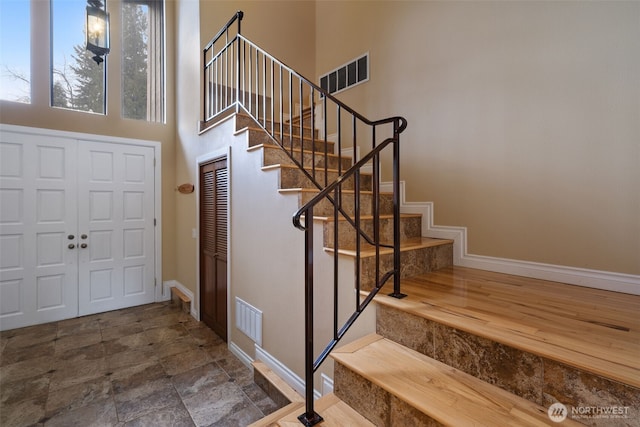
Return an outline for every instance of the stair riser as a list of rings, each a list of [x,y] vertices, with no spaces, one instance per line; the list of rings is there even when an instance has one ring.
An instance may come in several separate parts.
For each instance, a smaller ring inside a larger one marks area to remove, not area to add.
[[[428,427],[439,427],[443,425],[412,407],[403,401],[337,362],[334,366],[334,393],[341,399],[374,424],[380,427],[415,426]]]
[[[260,125],[250,117],[245,115],[236,115],[236,131],[247,127],[257,128],[264,123],[260,122]],[[283,125],[283,133],[288,134],[292,133],[299,138],[300,132],[300,125],[295,123],[290,127],[288,123],[287,123]],[[308,127],[308,123],[305,119],[305,127],[303,127],[303,136],[311,139],[312,133],[315,138],[318,138],[319,133],[317,129],[313,130]],[[280,123],[275,122],[273,128],[274,134],[279,135],[280,133]],[[267,119],[265,127],[270,133],[272,129],[271,121]]]
[[[638,408],[640,404],[640,390],[530,353],[481,337],[399,310],[381,304],[377,305],[377,333],[434,359],[461,370],[480,379],[544,407],[556,402],[577,407],[581,406],[614,406]],[[593,424],[605,426],[609,420],[601,420],[602,424]]]
[[[291,168],[280,168],[280,188],[283,189],[297,188],[318,189],[300,170]],[[324,173],[320,174],[318,170],[316,180],[323,186],[327,185],[335,181],[338,177],[337,172],[328,172],[328,182],[325,182],[325,178]],[[361,178],[362,191],[370,191],[372,187],[372,180],[370,175],[363,175]],[[343,188],[345,190],[353,190],[354,186],[354,181],[352,177],[344,181]]]
[[[325,199],[318,203],[314,209],[314,215],[328,217],[333,217],[334,213],[334,206],[329,200]],[[371,193],[361,193],[360,198],[360,210],[363,215],[372,215],[373,211],[373,197]],[[384,193],[380,195],[380,214],[385,215],[389,215],[393,213],[393,202],[392,195]],[[354,202],[355,197],[353,193],[343,193],[342,198],[342,207],[344,211],[351,215],[355,213]],[[299,206],[301,207],[314,197],[318,193],[312,193],[306,192],[301,194],[299,201]]]
[[[342,171],[346,171],[352,164],[352,160],[349,158],[343,158],[341,159],[335,156],[325,156],[324,154],[316,152],[315,155],[310,152],[304,152],[302,158],[303,163],[306,168],[310,168],[315,164],[316,168],[322,168],[326,167],[330,169],[338,169],[340,161],[342,164]],[[279,148],[275,148],[265,147],[263,151],[263,165],[266,166],[278,164],[290,165],[294,165],[294,163],[289,156],[289,155]],[[293,155],[297,162],[301,161],[300,151],[295,151]]]
[[[436,270],[453,265],[453,244],[442,244],[444,245],[402,251],[400,256],[401,270],[400,278],[410,277]],[[376,281],[375,272],[375,261],[374,257],[369,257],[361,259],[361,289],[367,291],[373,289]],[[393,267],[393,254],[385,254],[380,256],[380,271],[390,271]],[[387,284],[383,291],[388,292],[392,292],[391,284]]]
[[[421,237],[422,228],[421,217],[410,217],[400,217],[400,241],[405,242],[409,240]],[[356,238],[356,234],[355,230],[351,224],[344,221],[339,221],[338,230],[338,241],[339,247],[347,247],[351,248],[355,247]],[[382,218],[379,225],[380,241],[386,244],[393,244],[394,223],[392,218]],[[335,248],[334,241],[334,221],[329,221],[324,224],[324,247]],[[371,239],[374,235],[374,223],[373,219],[361,219],[361,227]],[[361,243],[365,243],[364,239]]]
[[[289,135],[284,135],[283,139],[278,138],[285,149],[290,149],[299,150],[302,144],[304,150],[308,151],[312,151],[312,147],[318,153],[325,153],[325,145],[327,153],[334,153],[334,143],[320,140],[317,139],[313,141],[307,138],[301,141],[299,137],[294,136],[292,144]],[[249,129],[249,146],[252,147],[259,145],[277,145],[267,133],[259,129]]]

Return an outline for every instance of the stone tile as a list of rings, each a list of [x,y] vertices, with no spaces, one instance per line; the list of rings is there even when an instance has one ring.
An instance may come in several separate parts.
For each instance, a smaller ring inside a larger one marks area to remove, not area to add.
[[[120,338],[128,336],[134,334],[143,332],[142,326],[138,321],[133,323],[125,324],[113,326],[105,327],[107,326],[101,328],[101,332],[103,341],[109,341]]]
[[[188,398],[198,394],[202,391],[215,388],[229,382],[229,377],[216,363],[209,363],[209,364],[201,366],[179,374],[172,377],[171,381],[182,398]]]
[[[148,382],[141,386],[115,395],[114,399],[116,406],[119,420],[126,422],[131,421],[142,416],[154,413],[169,407],[177,407],[180,403],[180,399],[171,382],[168,378],[164,378],[157,380]]]
[[[180,313],[172,312],[165,314],[161,316],[153,317],[142,319],[140,323],[145,330],[150,329],[162,327],[166,327],[178,325],[181,318]]]
[[[58,323],[58,328],[57,337],[60,338],[72,335],[82,335],[90,333],[100,333],[100,325],[96,316],[88,316],[87,317],[83,317],[60,321]]]
[[[45,426],[49,427],[90,426],[100,427],[105,426],[115,426],[118,422],[118,417],[113,399],[102,399],[104,400],[94,402],[88,405],[75,408],[68,411],[63,411],[46,420]]]
[[[103,343],[101,342],[95,344],[79,348],[74,348],[63,351],[56,354],[55,361],[53,365],[53,369],[64,369],[80,362],[101,359],[106,356],[106,352]]]
[[[179,338],[173,341],[163,342],[157,344],[153,346],[154,353],[158,358],[162,358],[202,348],[195,341],[191,336],[186,336],[182,338]]]
[[[14,404],[25,400],[39,398],[37,397],[47,396],[49,388],[50,374],[46,374],[41,376],[24,379],[10,383],[3,384],[0,388],[0,403],[4,405]]]
[[[168,375],[175,375],[206,364],[213,362],[212,358],[202,349],[198,348],[193,350],[169,356],[160,360]]]
[[[151,362],[137,364],[129,367],[119,369],[114,372],[110,372],[109,378],[111,379],[112,389],[114,393],[121,393],[144,385],[149,382],[157,380],[169,378],[164,369],[160,363],[151,361]]]
[[[269,414],[279,409],[286,405],[281,405],[272,400],[268,394],[259,386],[253,382],[241,388],[243,391],[255,406],[265,415]]]
[[[111,398],[111,383],[107,378],[102,378],[97,380],[75,385],[62,389],[52,391],[48,395],[45,414],[47,418],[51,418],[63,412],[67,412]]]
[[[370,421],[377,426],[381,426],[390,427],[390,395],[384,390],[336,362],[334,365],[334,393],[346,403]]]
[[[547,407],[556,402],[565,403],[571,414],[572,408],[588,407],[605,408],[617,407],[622,408],[628,408],[624,418],[614,419],[604,416],[591,418],[588,412],[576,420],[586,425],[602,427],[614,425],[640,427],[640,389],[573,368],[548,359],[544,359],[544,381],[543,406]]]
[[[55,349],[56,353],[63,353],[69,350],[76,349],[88,346],[102,342],[102,337],[99,330],[82,334],[67,335],[63,337],[56,340],[56,345]]]
[[[152,363],[157,363],[159,359],[155,354],[151,346],[144,346],[116,353],[106,357],[107,365],[109,372],[114,372],[124,368],[141,364]]]
[[[379,335],[383,336],[430,357],[434,357],[434,324],[433,322],[419,316],[415,316],[393,308],[382,305],[377,305],[376,322],[376,331]]]
[[[218,387],[212,388],[203,388],[199,393],[193,394],[182,399],[192,418],[197,426],[210,426],[231,416],[236,413],[246,409],[251,403],[245,396],[241,389],[235,383],[227,382]]]
[[[28,426],[34,425],[43,421],[45,412],[46,395],[35,398],[21,401],[14,404],[0,405],[0,425],[9,427]]]
[[[53,359],[49,356],[42,356],[35,358],[23,361],[0,367],[0,385],[4,386],[4,384],[41,376],[48,373],[52,369]]]
[[[264,417],[263,413],[254,405],[249,401],[244,400],[243,404],[239,404],[234,407],[230,413],[226,416],[211,424],[208,425],[211,427],[244,427]]]
[[[55,349],[55,340],[45,342],[36,344],[32,346],[15,348],[13,349],[7,349],[2,352],[2,356],[0,358],[0,366],[4,366],[38,357],[47,356],[53,356]]]
[[[173,341],[187,336],[188,334],[185,328],[181,325],[177,324],[172,325],[163,327],[157,327],[150,329],[144,331],[143,333],[149,341],[151,343],[155,344],[165,342]]]
[[[197,344],[206,346],[223,345],[226,347],[227,345],[215,332],[205,325],[201,323],[199,328],[193,328],[189,329],[189,333],[194,339]]]
[[[123,427],[193,427],[195,425],[190,415],[181,402],[178,406],[169,406],[125,423]]]
[[[140,316],[136,313],[108,312],[110,313],[102,313],[99,319],[100,328],[105,329],[120,326],[135,324],[141,322]]]
[[[217,364],[228,374],[232,381],[236,382],[241,387],[251,383],[253,383],[253,370],[244,365],[238,358],[233,355],[229,357],[217,360]]]
[[[543,376],[542,359],[532,354],[521,351],[511,347],[440,324],[435,324],[434,336],[435,348],[435,359],[533,402],[542,405],[542,386]]]
[[[143,332],[129,335],[112,340],[106,341],[104,343],[105,350],[107,355],[111,355],[120,352],[148,346],[153,344],[152,340]]]
[[[409,426],[432,427],[444,427],[444,425],[421,412],[395,396],[391,395],[390,398],[390,426]]]
[[[10,332],[7,344],[6,343],[5,351],[19,349],[17,348],[30,347],[39,344],[52,341],[57,337],[57,323],[50,323],[48,324],[40,325],[9,331]]]
[[[202,348],[210,355],[214,361],[218,361],[233,357],[235,359],[235,355],[228,349],[227,344],[223,342],[224,343],[218,344],[206,345]]]
[[[52,375],[50,385],[50,391],[57,390],[99,379],[107,374],[107,362],[105,358],[81,361],[75,361],[60,369],[55,370]]]

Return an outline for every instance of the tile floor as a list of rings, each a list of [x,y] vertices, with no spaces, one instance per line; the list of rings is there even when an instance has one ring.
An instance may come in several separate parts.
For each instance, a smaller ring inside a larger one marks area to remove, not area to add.
[[[277,406],[253,381],[253,373],[228,350],[227,345],[210,329],[170,303],[158,303],[14,330],[0,333],[0,425],[4,427],[37,426],[155,426],[245,426],[275,410]]]

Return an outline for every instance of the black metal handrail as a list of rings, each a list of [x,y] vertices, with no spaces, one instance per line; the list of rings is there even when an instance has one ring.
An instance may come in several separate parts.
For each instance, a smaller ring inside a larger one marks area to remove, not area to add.
[[[403,117],[392,117],[372,122],[240,34],[240,26],[244,13],[238,11],[203,50],[203,122],[206,123],[231,110],[249,115],[287,155],[308,182],[318,189],[318,193],[293,216],[294,225],[305,232],[305,413],[298,418],[304,424],[310,427],[323,419],[314,410],[314,373],[381,288],[392,278],[394,286],[392,296],[401,297],[400,284],[399,137],[408,124]],[[328,201],[334,224],[333,235],[333,337],[318,357],[314,358],[314,315],[313,308],[314,286],[313,209],[324,200]],[[340,251],[339,224],[341,220],[351,228],[355,237],[355,265],[356,307],[343,324],[339,325],[338,304],[338,259]],[[382,153],[389,148],[392,152],[393,182],[393,242],[382,242],[380,220],[382,196],[380,188]],[[361,280],[360,263],[363,251],[363,242],[373,248],[375,269],[372,290],[363,301],[360,296]],[[344,149],[353,150],[355,158],[357,147],[363,148],[363,141],[370,141],[370,151],[353,165],[343,165],[342,154]],[[384,272],[381,262],[381,248],[391,248],[393,252],[393,265]],[[373,231],[365,231],[362,220],[368,210],[373,220]],[[238,26],[236,34],[230,38],[229,29],[237,20]],[[371,198],[369,207],[362,202],[363,195]],[[365,180],[370,180],[371,190],[363,190]],[[345,202],[348,197],[354,197],[352,206]],[[369,166],[373,171],[369,174],[362,171]],[[326,142],[331,134],[333,142]]]

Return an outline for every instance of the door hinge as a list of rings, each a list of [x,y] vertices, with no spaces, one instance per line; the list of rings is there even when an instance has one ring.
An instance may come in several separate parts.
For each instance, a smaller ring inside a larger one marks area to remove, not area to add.
[[[153,161],[153,165],[155,168],[156,164],[156,159],[154,156]]]
[[[157,224],[156,218],[154,218],[154,226],[158,225]]]
[[[157,280],[158,279],[154,278],[154,287],[157,287]]]

